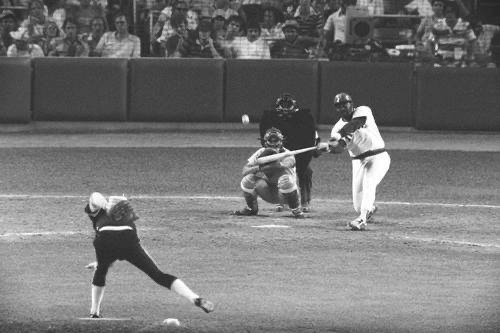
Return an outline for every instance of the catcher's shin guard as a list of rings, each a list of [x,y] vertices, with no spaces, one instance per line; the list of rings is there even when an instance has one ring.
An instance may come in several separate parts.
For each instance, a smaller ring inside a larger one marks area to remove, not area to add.
[[[287,193],[282,193],[282,194],[285,199],[285,201],[290,208],[292,210],[299,207],[300,206],[299,195],[297,190],[294,190],[294,191]]]

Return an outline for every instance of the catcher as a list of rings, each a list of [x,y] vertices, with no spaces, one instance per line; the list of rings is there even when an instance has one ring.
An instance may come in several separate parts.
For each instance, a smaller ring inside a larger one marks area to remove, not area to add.
[[[257,158],[267,156],[287,151],[283,146],[283,135],[277,128],[269,128],[263,137],[264,147],[258,149],[248,160],[242,171],[243,178],[240,184],[247,206],[241,210],[235,211],[233,215],[246,216],[258,215],[258,203],[257,198],[260,197],[265,201],[270,203],[283,205],[285,203],[289,206],[295,218],[304,218],[300,203],[298,191],[296,183],[295,164],[295,156],[289,156],[279,160],[265,164],[258,164]]]
[[[209,301],[198,296],[178,278],[172,275],[164,273],[159,269],[151,257],[141,245],[137,233],[135,222],[138,218],[128,200],[122,196],[110,196],[107,201],[102,194],[95,192],[90,195],[89,201],[84,210],[92,222],[95,233],[93,244],[95,249],[97,262],[90,264],[86,267],[95,269],[92,284],[90,318],[101,318],[100,307],[103,297],[107,272],[112,263],[118,260],[126,260],[144,272],[153,280],[160,285],[173,291],[189,300],[196,306],[208,313],[214,310],[214,305]]]
[[[316,128],[315,121],[309,109],[303,109],[298,107],[296,101],[292,95],[284,92],[277,100],[275,104],[275,109],[264,111],[259,126],[262,144],[264,145],[264,136],[267,130],[273,127],[279,129],[284,136],[284,140],[283,144],[286,149],[293,150],[314,146],[319,142],[319,137]],[[313,171],[310,166],[311,158],[320,156],[315,151],[300,154],[296,156],[296,168],[298,187],[300,191],[300,199],[303,212],[310,212],[310,207]],[[276,210],[281,211],[284,207],[279,204]]]

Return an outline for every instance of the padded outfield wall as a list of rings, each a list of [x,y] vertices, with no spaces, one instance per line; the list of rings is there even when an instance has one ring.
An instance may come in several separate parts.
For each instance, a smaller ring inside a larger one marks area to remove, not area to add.
[[[296,96],[301,107],[311,109],[319,124],[333,124],[338,118],[331,105],[334,94],[341,91],[351,93],[357,105],[367,105],[372,108],[379,126],[392,126],[413,127],[423,130],[477,130],[500,131],[500,69],[466,69],[414,67],[412,63],[383,63],[333,62],[306,60],[233,60],[144,58],[140,59],[60,58],[0,58],[0,123],[27,123],[35,121],[206,122],[239,122],[242,114],[248,114],[253,122],[257,122],[264,109],[271,108],[280,92],[290,92]]]

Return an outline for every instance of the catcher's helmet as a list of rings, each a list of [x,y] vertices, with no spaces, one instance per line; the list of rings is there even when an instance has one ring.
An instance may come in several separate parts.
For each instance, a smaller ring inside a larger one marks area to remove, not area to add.
[[[265,134],[263,139],[264,143],[264,147],[268,148],[279,149],[283,147],[283,141],[284,137],[279,129],[273,127],[269,129],[268,129]]]
[[[296,101],[291,94],[287,93],[283,93],[276,101],[276,105],[275,106],[276,110],[279,114],[283,116],[287,116],[297,111],[298,111],[297,103]]]
[[[354,110],[353,102],[351,96],[346,93],[341,93],[337,94],[334,98],[334,106],[344,120],[349,121],[352,117]]]

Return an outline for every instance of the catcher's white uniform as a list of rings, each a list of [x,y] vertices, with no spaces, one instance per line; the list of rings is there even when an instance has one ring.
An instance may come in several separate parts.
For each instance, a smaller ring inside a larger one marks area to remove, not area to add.
[[[390,164],[390,156],[385,150],[385,143],[381,136],[370,108],[366,106],[359,106],[354,111],[352,118],[366,117],[365,125],[343,138],[346,143],[346,147],[352,159],[352,187],[353,205],[356,212],[360,213],[360,219],[366,221],[367,215],[375,209],[374,205],[376,193],[376,188],[388,171]],[[340,130],[348,123],[341,119],[333,126],[331,133],[331,137],[335,137]]]

